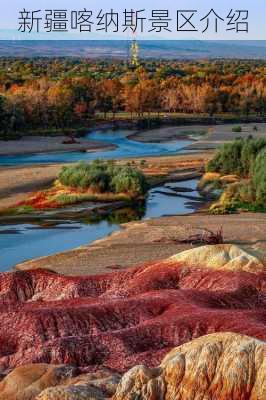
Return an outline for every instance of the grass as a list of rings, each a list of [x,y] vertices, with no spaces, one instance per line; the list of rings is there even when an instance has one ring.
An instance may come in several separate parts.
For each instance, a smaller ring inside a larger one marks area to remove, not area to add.
[[[180,132],[180,135],[183,136],[197,137],[206,135],[207,134],[207,130],[187,130]]]
[[[236,126],[232,128],[232,132],[239,133],[243,132],[242,131],[242,127],[240,126]]]
[[[18,206],[10,208],[6,210],[1,211],[0,214],[1,215],[7,215],[12,216],[30,214],[37,210],[33,206],[27,205],[20,205],[22,206]]]
[[[126,204],[132,203],[132,198],[126,194],[122,193],[118,194],[110,193],[101,193],[97,194],[89,193],[71,193],[66,190],[65,192],[61,189],[57,192],[55,188],[41,192],[37,192],[36,195],[31,197],[23,203],[18,205],[1,211],[0,215],[5,216],[16,216],[28,214],[32,214],[32,213],[47,209],[54,209],[59,208],[70,205],[78,204],[83,202],[104,203],[109,203],[116,202],[120,201]]]
[[[130,197],[125,194],[106,194],[108,193],[102,194],[90,194],[82,193],[78,194],[61,193],[51,198],[51,200],[60,206],[69,205],[71,205],[87,201],[92,202],[108,202],[121,201],[130,202]]]

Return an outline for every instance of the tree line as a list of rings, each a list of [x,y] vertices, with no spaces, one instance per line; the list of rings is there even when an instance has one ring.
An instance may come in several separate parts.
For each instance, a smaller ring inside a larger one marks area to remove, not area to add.
[[[265,115],[266,107],[266,63],[262,61],[222,61],[203,62],[147,61],[137,68],[132,68],[124,62],[94,62],[84,59],[0,59],[0,131],[20,131],[28,129],[45,129],[56,128],[61,129],[78,126],[84,126],[99,113],[105,114],[112,112],[114,119],[119,111],[141,117],[145,114],[158,113],[206,113],[211,116],[217,113],[232,113],[244,115],[254,114]]]

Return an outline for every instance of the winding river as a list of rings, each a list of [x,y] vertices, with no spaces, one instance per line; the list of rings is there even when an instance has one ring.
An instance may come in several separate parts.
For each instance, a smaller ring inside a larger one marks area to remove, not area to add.
[[[85,152],[74,151],[70,152],[59,152],[35,154],[14,155],[6,156],[0,156],[0,166],[8,166],[56,163],[62,163],[84,161],[94,160],[99,158],[104,159],[111,159],[137,157],[148,156],[154,156],[173,155],[173,154],[185,152],[185,147],[192,143],[192,140],[188,139],[183,139],[162,143],[143,143],[128,139],[128,137],[133,131],[119,129],[115,130],[109,129],[104,130],[97,130],[84,136],[83,138],[93,140],[107,144],[115,144],[117,148],[111,151]]]
[[[175,186],[180,186],[180,182],[177,184],[173,183],[154,188],[149,191],[145,205],[134,209],[124,209],[115,211],[101,218],[93,218],[86,216],[86,208],[82,214],[78,213],[76,217],[58,219],[48,215],[40,220],[28,221],[0,224],[0,271],[5,271],[23,261],[64,251],[90,243],[120,229],[120,223],[136,220],[179,214],[188,214],[194,211],[198,206],[200,199],[196,190],[197,180],[182,182],[183,187],[190,189],[190,195],[196,199],[190,200],[176,195]],[[74,152],[7,156],[0,157],[0,165],[17,165],[65,162],[74,162],[82,160],[91,160],[99,158],[106,159],[147,156],[152,155],[157,156],[175,154],[179,152],[185,152],[185,147],[191,143],[190,139],[163,143],[140,143],[127,138],[130,132],[122,130],[104,130],[88,134],[88,138],[116,145],[116,149],[111,151],[102,151],[91,153]]]

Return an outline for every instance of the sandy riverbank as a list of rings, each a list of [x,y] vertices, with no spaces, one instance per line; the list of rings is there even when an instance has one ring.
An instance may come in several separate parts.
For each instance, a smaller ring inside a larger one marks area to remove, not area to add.
[[[245,214],[221,216],[211,216],[198,213],[193,215],[162,218],[153,220],[126,224],[124,230],[94,244],[63,253],[24,263],[20,268],[47,268],[57,272],[69,275],[95,274],[102,273],[121,268],[152,260],[167,257],[192,246],[183,244],[175,242],[192,232],[198,227],[216,230],[223,225],[225,241],[229,243],[235,243],[244,247],[266,249],[266,214]],[[24,199],[32,192],[49,186],[56,177],[61,165],[36,166],[0,168],[0,208],[8,207]],[[144,165],[143,169],[149,169],[148,173],[156,175],[156,171],[182,175],[185,172],[202,169],[207,161],[213,154],[213,150],[209,151],[172,156],[156,157],[143,157],[133,160],[140,164],[143,159],[148,165]],[[208,139],[204,138],[191,146],[199,145],[199,149],[207,147],[206,143],[212,143],[213,147],[240,136],[246,137],[251,133],[258,137],[264,137],[266,132],[266,124],[260,124],[257,131],[253,131],[253,125],[244,126],[241,134],[231,132],[229,126],[220,126],[208,132]],[[149,131],[138,134],[139,137],[145,137],[148,142],[151,134],[162,140],[170,140],[170,133],[176,136],[176,130],[181,128],[166,128],[168,133],[167,139],[166,138],[164,129]],[[195,131],[197,127],[189,127]],[[197,130],[202,129],[198,125]]]
[[[57,177],[62,165],[56,164],[58,165],[51,165],[12,167],[0,168],[0,210],[4,208],[10,207],[21,201],[25,200],[32,192],[43,189],[48,188]],[[165,173],[172,171],[181,174],[185,171],[192,169],[202,169],[206,161],[210,156],[207,152],[202,154],[194,154],[158,157],[141,157],[141,160],[145,160],[147,163],[143,169],[146,174],[152,173],[157,174],[158,172]],[[129,159],[120,161],[126,163],[133,160],[132,159]]]
[[[170,141],[180,139],[180,137],[194,136],[198,138],[194,143],[188,146],[187,149],[200,151],[216,149],[225,142],[234,140],[237,137],[246,138],[250,135],[259,138],[265,138],[266,134],[266,123],[249,123],[247,124],[232,124],[210,125],[197,125],[173,127],[168,127],[135,133],[130,136],[130,139],[145,143],[150,142],[160,143],[166,141]],[[243,131],[237,133],[232,131],[233,127],[237,126],[241,126]],[[257,130],[253,130],[256,125]],[[200,134],[205,134],[201,136],[196,136]]]
[[[198,150],[199,154],[192,154],[172,156],[154,157],[140,157],[155,165],[154,168],[157,171],[164,168],[167,163],[175,169],[195,167],[195,162],[198,162],[197,167],[203,167],[205,162],[211,157],[215,148],[227,141],[231,141],[238,137],[247,137],[251,135],[258,137],[266,137],[266,123],[256,123],[257,131],[254,131],[254,124],[241,124],[242,133],[231,132],[234,125],[226,124],[212,126],[196,125],[190,126],[166,127],[134,133],[130,137],[131,139],[143,142],[160,142],[176,140],[186,133],[195,134],[206,132],[204,136],[197,138],[197,141],[187,147],[189,149]],[[38,166],[34,166],[20,167],[0,168],[0,209],[11,206],[22,200],[32,192],[38,190],[48,187],[56,177],[62,165],[46,165]],[[97,142],[83,139],[79,139],[80,145],[62,145],[63,137],[26,137],[19,141],[0,142],[0,155],[18,152],[27,153],[36,152],[59,151],[84,150],[84,145],[87,150],[96,151],[104,148],[112,150],[112,146],[106,146],[101,142]]]
[[[18,140],[6,141],[0,140],[0,155],[17,155],[22,154],[45,153],[61,152],[76,151],[92,151],[113,150],[117,146],[113,145],[105,144],[102,142],[95,141],[82,138],[77,138],[77,143],[71,144],[64,144],[63,142],[70,139],[64,136],[24,136],[23,138]]]
[[[123,225],[123,230],[92,244],[63,253],[34,260],[20,264],[17,268],[21,269],[44,268],[66,275],[91,275],[109,272],[141,263],[166,258],[186,249],[192,248],[191,244],[180,244],[177,240],[182,240],[199,228],[204,228],[216,231],[221,227],[223,228],[224,239],[226,243],[233,243],[250,250],[260,250],[266,253],[266,214],[242,213],[244,214],[213,216],[202,214],[195,214],[187,216],[179,216],[167,217],[138,222],[133,222]]]
[[[252,134],[255,137],[265,137],[266,133],[266,123],[250,123],[246,124],[235,124],[207,125],[190,125],[166,127],[162,127],[155,129],[139,131],[132,130],[132,134],[128,137],[132,140],[146,143],[150,142],[154,143],[158,143],[177,140],[183,138],[194,137],[198,140],[186,148],[202,150],[215,148],[226,141],[234,140],[237,137],[247,137]],[[63,144],[63,141],[67,139],[65,136],[25,136],[19,140],[6,141],[0,140],[0,155],[11,155],[39,153],[63,152],[72,151],[92,151],[111,150],[115,148],[115,145],[105,144],[102,142],[81,138],[76,139],[80,143],[72,144]],[[232,128],[236,126],[242,126],[242,132],[238,133],[232,132]],[[254,131],[254,126],[257,126],[257,131]],[[204,136],[198,136],[205,133]]]

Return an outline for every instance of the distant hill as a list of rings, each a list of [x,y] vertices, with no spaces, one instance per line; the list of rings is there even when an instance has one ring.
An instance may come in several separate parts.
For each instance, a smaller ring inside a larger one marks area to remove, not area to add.
[[[231,58],[246,59],[266,59],[266,41],[213,41],[183,40],[175,41],[151,41],[140,41],[140,53],[141,57],[147,59],[151,58],[176,59]],[[79,41],[70,40],[52,41],[41,40],[7,41],[0,41],[0,56],[15,57],[77,57],[100,58],[110,58],[125,59],[128,55],[130,42],[118,40],[101,41],[103,40],[87,41],[83,40]]]

